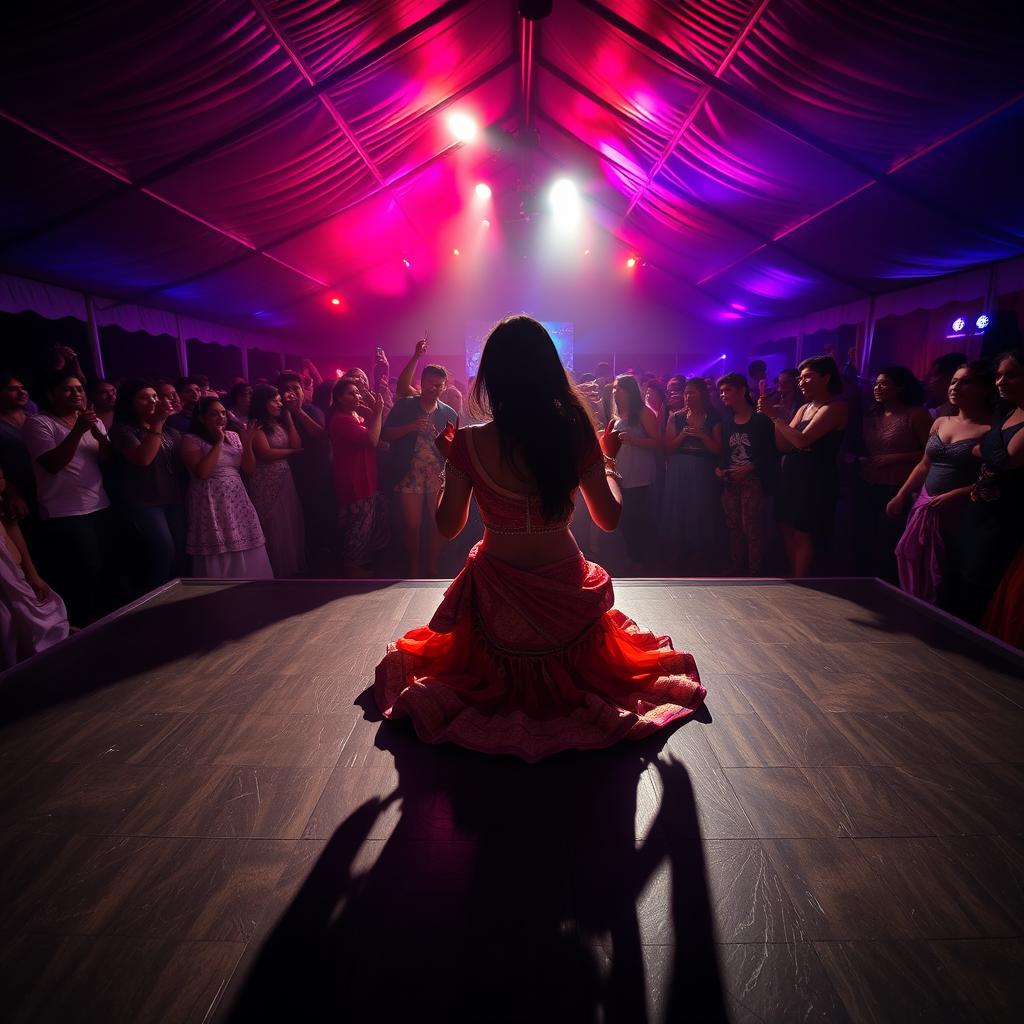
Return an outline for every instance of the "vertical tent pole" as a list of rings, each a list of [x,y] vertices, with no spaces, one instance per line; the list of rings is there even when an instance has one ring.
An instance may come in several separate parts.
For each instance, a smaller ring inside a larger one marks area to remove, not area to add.
[[[177,353],[179,369],[179,374],[182,378],[189,375],[188,364],[187,347],[182,332],[180,317],[176,313],[175,318],[177,333]]]
[[[91,295],[84,295],[87,315],[87,326],[91,351],[96,375],[97,378],[105,378],[105,372],[99,333],[95,313],[94,301]]]
[[[875,297],[872,293],[869,299],[869,305],[867,317],[864,326],[863,350],[861,360],[860,375],[864,378],[868,378],[872,351],[876,319],[875,310]]]

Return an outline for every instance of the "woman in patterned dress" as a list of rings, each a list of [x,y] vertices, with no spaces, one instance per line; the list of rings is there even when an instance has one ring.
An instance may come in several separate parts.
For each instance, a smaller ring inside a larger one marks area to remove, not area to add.
[[[256,467],[252,441],[259,427],[251,423],[242,435],[226,431],[228,413],[218,397],[204,397],[197,403],[188,432],[183,436],[180,446],[181,458],[190,474],[187,497],[188,527],[186,550],[193,558],[193,573],[199,577],[230,579],[270,579],[273,574],[259,520],[239,471],[250,472]]]

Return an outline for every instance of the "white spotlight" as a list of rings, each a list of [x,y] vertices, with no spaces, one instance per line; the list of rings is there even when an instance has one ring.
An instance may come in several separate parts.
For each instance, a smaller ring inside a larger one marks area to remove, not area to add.
[[[477,123],[471,116],[460,112],[455,112],[449,115],[447,122],[449,129],[457,140],[461,142],[471,142],[477,134]]]
[[[485,201],[491,198],[492,192],[490,186],[482,182],[475,185],[475,194],[478,199]]]
[[[581,207],[579,195],[575,184],[570,179],[564,178],[556,181],[550,191],[549,198],[554,214],[555,222],[559,227],[568,228],[578,223],[581,213]]]

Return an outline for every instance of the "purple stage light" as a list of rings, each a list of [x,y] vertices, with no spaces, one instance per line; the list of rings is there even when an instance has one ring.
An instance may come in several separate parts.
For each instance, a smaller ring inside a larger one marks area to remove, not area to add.
[[[981,330],[985,330],[991,322],[987,314],[981,314],[976,320],[975,325],[976,329]]]
[[[966,320],[962,317],[958,317],[952,322],[951,327],[954,332],[960,332],[964,330],[966,326]]]

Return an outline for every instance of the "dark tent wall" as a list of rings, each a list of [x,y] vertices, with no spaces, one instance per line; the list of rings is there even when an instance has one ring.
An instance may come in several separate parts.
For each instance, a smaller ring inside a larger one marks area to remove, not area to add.
[[[70,317],[48,320],[31,311],[8,313],[0,311],[0,369],[11,370],[25,375],[30,389],[47,368],[47,352],[55,344],[70,347],[78,354],[83,371],[94,377],[95,369],[88,340],[87,327],[83,321]]]
[[[142,331],[129,332],[115,325],[107,325],[99,329],[104,375],[113,380],[135,377],[176,379],[179,374],[176,338],[163,334],[154,336]]]

